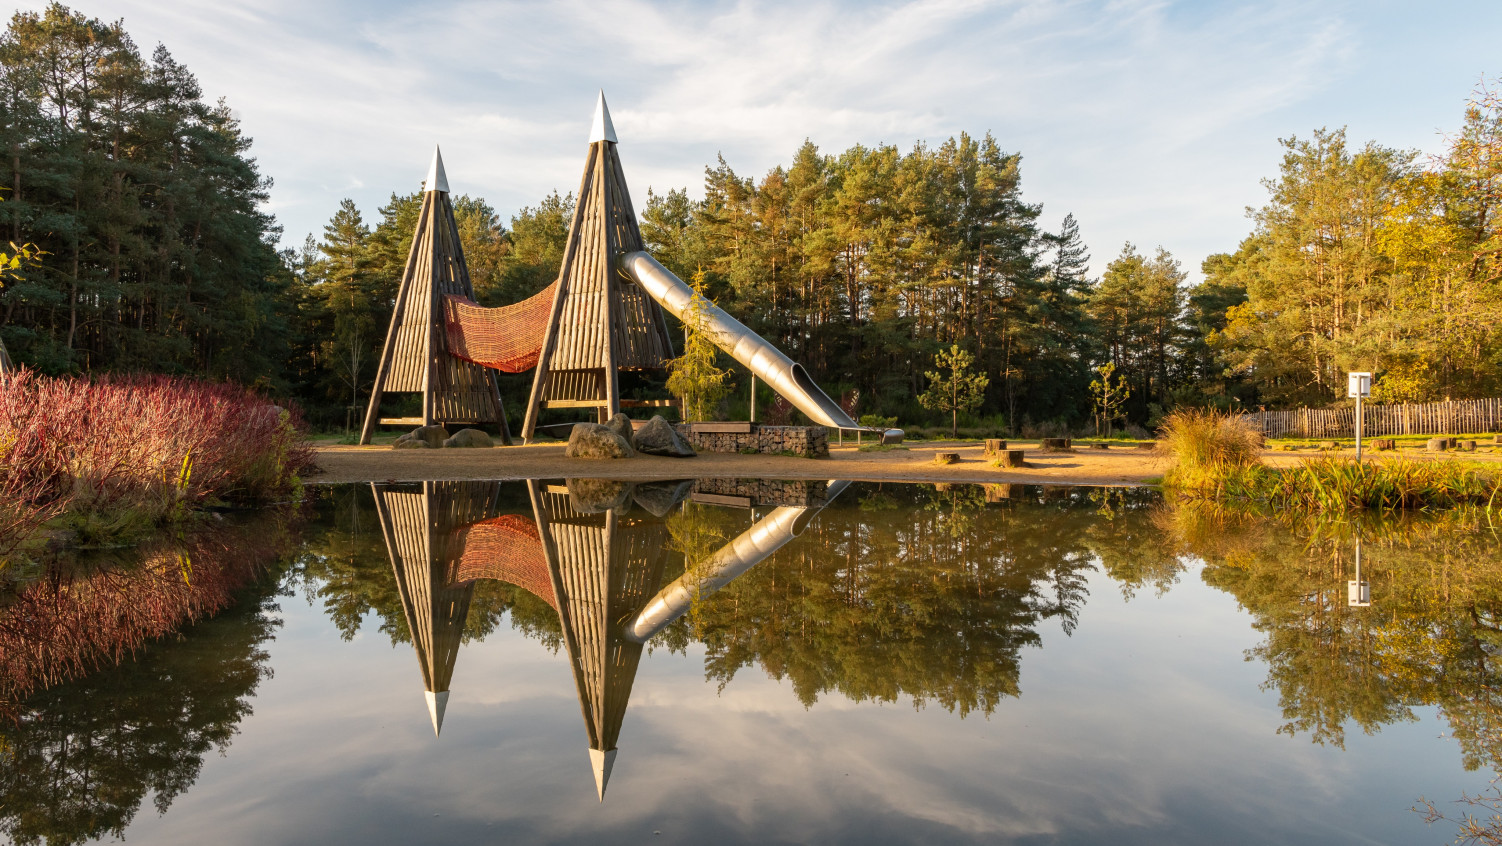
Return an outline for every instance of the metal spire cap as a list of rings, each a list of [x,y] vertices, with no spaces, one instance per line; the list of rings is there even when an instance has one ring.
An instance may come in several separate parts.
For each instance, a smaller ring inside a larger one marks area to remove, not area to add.
[[[426,690],[425,694],[428,708],[435,733],[435,737],[439,736],[449,696],[449,691],[434,692]],[[438,171],[441,175],[441,164]]]
[[[449,192],[449,186],[439,147],[436,144],[434,154],[424,186],[424,192],[432,191]]]
[[[616,749],[605,751],[590,748],[590,755],[599,798],[602,803],[617,751]]]
[[[602,88],[599,95],[589,140],[590,144],[601,141],[607,141],[613,143],[618,143]]]

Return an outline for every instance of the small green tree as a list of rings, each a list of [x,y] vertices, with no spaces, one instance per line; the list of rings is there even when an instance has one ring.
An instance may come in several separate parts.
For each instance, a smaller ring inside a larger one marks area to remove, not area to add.
[[[669,377],[665,387],[682,399],[686,420],[703,420],[711,416],[729,390],[727,382],[729,371],[717,367],[718,349],[708,328],[705,313],[711,302],[703,295],[705,272],[701,269],[692,276],[693,298],[683,317],[685,340],[683,354],[669,363]]]
[[[936,372],[925,372],[929,384],[928,388],[918,399],[925,408],[951,412],[951,436],[957,436],[957,416],[959,411],[970,411],[978,407],[983,400],[985,390],[989,384],[989,378],[983,374],[972,372],[974,356],[955,344],[947,351],[940,350],[935,357]]]
[[[1094,369],[1098,376],[1090,385],[1093,404],[1097,436],[1109,437],[1112,429],[1112,423],[1120,414],[1120,409],[1130,395],[1130,391],[1124,374],[1118,377],[1114,375],[1116,367],[1115,362],[1109,362]]]

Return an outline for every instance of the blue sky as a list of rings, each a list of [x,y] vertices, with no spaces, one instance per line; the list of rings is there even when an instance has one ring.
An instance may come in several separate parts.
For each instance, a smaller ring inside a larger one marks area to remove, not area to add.
[[[370,221],[389,194],[418,188],[435,142],[442,145],[453,191],[485,197],[505,218],[551,191],[577,186],[596,89],[607,91],[634,200],[677,186],[700,195],[704,168],[720,152],[739,174],[758,177],[789,158],[805,137],[832,153],[856,144],[937,142],[961,132],[994,134],[1004,149],[1022,153],[1025,197],[1043,204],[1047,228],[1074,212],[1100,272],[1125,242],[1169,249],[1195,276],[1205,255],[1233,249],[1250,228],[1244,210],[1266,197],[1259,180],[1276,173],[1280,137],[1346,125],[1353,140],[1437,152],[1481,75],[1502,76],[1502,2],[1298,2],[1228,3],[1098,0],[851,2],[645,2],[634,0],[531,2],[142,2],[106,0],[73,7],[104,19],[120,18],[145,53],[160,41],[198,76],[208,98],[225,97],[255,141],[253,153],[275,182],[271,204],[290,246],[319,231],[344,197],[354,198]]]

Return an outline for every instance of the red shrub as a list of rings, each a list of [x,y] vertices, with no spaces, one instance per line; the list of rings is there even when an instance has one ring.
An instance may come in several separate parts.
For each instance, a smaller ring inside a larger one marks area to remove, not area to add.
[[[43,521],[64,510],[105,514],[129,511],[151,520],[172,519],[195,507],[215,501],[252,502],[272,500],[291,494],[297,474],[312,467],[312,455],[295,416],[239,386],[157,376],[107,377],[96,379],[48,378],[25,372],[0,380],[0,557]]]

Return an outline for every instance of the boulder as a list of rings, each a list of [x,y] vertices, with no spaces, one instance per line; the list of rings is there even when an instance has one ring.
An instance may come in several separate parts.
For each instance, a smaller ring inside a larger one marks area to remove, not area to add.
[[[571,432],[565,454],[568,458],[605,459],[628,458],[635,456],[635,451],[628,442],[608,426],[600,424],[581,423],[575,425]]]
[[[1040,444],[1043,451],[1048,452],[1067,452],[1072,451],[1071,442],[1069,438],[1042,438]]]
[[[635,432],[635,448],[645,454],[673,457],[695,457],[696,452],[661,415],[653,417]]]
[[[633,485],[627,481],[581,478],[566,479],[571,508],[579,512],[589,514],[601,513],[614,510],[619,517],[629,511]]]
[[[492,448],[494,444],[492,439],[488,434],[481,430],[470,428],[460,430],[442,443],[445,448]]]
[[[392,449],[429,449],[431,448],[427,442],[415,438],[410,434],[404,435],[392,444]]]
[[[633,424],[630,418],[623,413],[616,413],[605,425],[622,438],[632,449],[636,449],[633,431]]]
[[[635,486],[632,494],[634,502],[645,510],[657,517],[665,517],[672,508],[684,500],[692,493],[694,483],[691,479],[679,481],[660,481],[640,483]]]
[[[405,442],[417,441],[429,448],[442,448],[449,435],[446,429],[440,425],[418,427],[400,438],[392,448],[414,448],[410,446],[398,446]]]

